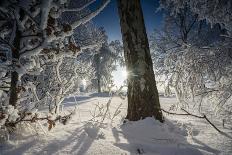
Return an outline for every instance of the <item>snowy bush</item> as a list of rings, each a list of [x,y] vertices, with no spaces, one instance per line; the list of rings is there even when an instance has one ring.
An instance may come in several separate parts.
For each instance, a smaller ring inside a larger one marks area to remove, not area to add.
[[[122,103],[118,105],[115,111],[110,111],[110,108],[113,97],[118,96],[121,92],[124,86],[121,86],[109,99],[106,104],[101,104],[99,103],[95,104],[95,108],[91,111],[90,112],[90,113],[92,117],[89,121],[92,122],[100,124],[98,125],[100,126],[104,124],[111,125],[112,125],[114,120],[121,112],[120,107],[121,109]]]

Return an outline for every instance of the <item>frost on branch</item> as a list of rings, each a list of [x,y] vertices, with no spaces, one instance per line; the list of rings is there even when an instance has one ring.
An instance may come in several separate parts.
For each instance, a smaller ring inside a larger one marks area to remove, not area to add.
[[[193,13],[198,15],[200,21],[206,19],[208,23],[212,24],[212,26],[218,23],[221,26],[225,28],[231,32],[232,30],[232,1],[228,0],[209,0],[211,1],[205,0],[184,0],[186,1],[180,0],[161,0],[160,2],[161,4],[161,8],[165,8],[169,7],[169,9],[172,15],[176,15],[176,14],[180,13],[181,9],[183,9],[187,4]]]
[[[50,112],[54,110],[54,112],[58,113],[60,104],[65,96],[72,91],[76,85],[75,80],[78,76],[78,65],[75,65],[75,58],[85,49],[95,47],[97,43],[91,44],[88,47],[78,46],[73,38],[73,34],[78,26],[85,24],[102,11],[102,10],[110,1],[104,1],[91,11],[87,11],[87,7],[95,1],[89,0],[78,1],[70,0],[47,0],[19,1],[10,1],[4,0],[0,2],[0,47],[1,51],[0,54],[1,72],[0,77],[1,83],[0,87],[1,113],[1,120],[6,121],[22,121],[22,113],[29,112],[42,107],[48,103],[43,99],[50,98],[46,100],[51,102]],[[54,88],[41,88],[41,81],[45,82],[45,80],[49,75],[49,69],[53,74],[55,81],[54,87],[59,88],[56,95],[49,91],[49,89],[54,90]],[[67,12],[70,13],[70,8],[75,14],[74,20],[70,22],[62,16]],[[66,64],[70,67],[71,71],[68,76],[64,76],[65,71],[61,66]],[[8,107],[12,112],[12,107],[16,110],[10,115],[6,114],[4,107]],[[75,2],[75,5],[69,5]],[[71,59],[70,63],[66,61]]]
[[[209,25],[206,21],[201,20],[202,16],[208,16],[203,14],[197,13],[194,10],[193,3],[196,4],[201,2],[199,1],[171,1],[161,1],[162,7],[166,9],[167,12],[165,18],[164,27],[162,31],[155,31],[151,39],[151,47],[153,51],[153,56],[156,72],[160,79],[166,86],[166,92],[170,92],[171,88],[175,93],[180,106],[189,106],[189,103],[194,103],[200,112],[201,110],[202,104],[206,104],[214,110],[220,116],[226,119],[229,119],[232,110],[231,101],[232,92],[231,87],[232,75],[231,38],[223,36],[229,34],[230,29],[225,29],[218,20],[215,15],[213,25]],[[215,4],[215,9],[218,9],[218,12],[223,14],[226,9],[229,13],[231,9],[227,10],[227,6],[221,8]],[[208,10],[213,6],[206,4],[205,6],[206,1],[201,1],[202,5],[209,8],[204,8]],[[225,25],[229,25],[231,20],[222,22]],[[228,3],[223,1],[220,5],[224,5]],[[212,1],[212,5],[216,2]]]

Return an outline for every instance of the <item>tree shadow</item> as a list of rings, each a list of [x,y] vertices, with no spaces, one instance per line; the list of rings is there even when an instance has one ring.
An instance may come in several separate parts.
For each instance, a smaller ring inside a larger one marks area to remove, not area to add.
[[[0,154],[3,155],[17,155],[25,153],[28,149],[29,148],[34,146],[35,144],[36,146],[36,140],[32,140],[28,142],[27,143],[22,145],[23,146],[19,146],[15,148],[15,146],[8,146],[10,145],[6,146],[5,144],[6,147],[1,148],[1,150]],[[4,151],[5,150],[7,151]]]
[[[93,98],[94,97],[88,96],[74,96],[66,98],[62,101],[61,105],[65,107],[64,108],[68,107],[72,107],[78,105],[79,105],[93,101],[94,101],[98,100]],[[48,111],[49,107],[48,105],[46,106],[37,108],[41,111]]]
[[[107,92],[103,92],[101,93],[93,93],[88,96],[92,97],[110,97],[109,93]]]
[[[84,100],[75,102],[64,102],[61,104],[65,107],[63,108],[72,107],[73,107],[77,105],[79,105],[90,102],[95,101],[97,101],[97,99],[88,99]]]
[[[212,148],[199,141],[194,142],[200,145],[193,145],[188,142],[185,131],[176,125],[167,120],[166,119],[165,125],[160,124],[155,121],[154,122],[150,121],[151,125],[139,123],[133,122],[128,122],[122,125],[121,125],[120,129],[114,128],[112,129],[112,133],[114,137],[116,142],[114,145],[119,148],[126,151],[130,152],[130,154],[148,154],[171,155],[202,155],[206,152],[214,154],[218,154],[221,153],[217,150]],[[127,142],[120,141],[120,134],[125,138]],[[161,125],[158,128],[157,125]]]
[[[87,96],[74,96],[66,98],[64,100],[62,103],[63,106],[64,104],[64,107],[70,107],[75,105],[79,105],[85,103],[93,101],[97,101],[98,100],[94,97],[101,97],[105,98],[106,97],[110,97],[109,94],[110,93],[93,93]]]
[[[91,96],[71,96],[73,97],[69,97],[64,99],[63,103],[68,102],[76,102],[88,100],[92,98]],[[75,98],[74,99],[74,97],[75,97]]]
[[[192,145],[196,148],[198,148],[202,150],[206,150],[204,151],[215,153],[213,154],[217,155],[221,152],[217,150],[210,147],[201,141],[193,137],[192,139],[194,142],[195,143],[199,145]]]
[[[85,132],[85,128],[83,125],[83,128],[79,128],[72,132],[70,136],[69,136],[64,140],[53,141],[44,148],[38,152],[34,153],[37,155],[41,155],[41,154],[45,155],[60,154],[64,154],[61,152],[65,151],[65,154],[76,154],[78,155],[85,154],[87,151],[89,149],[96,138],[97,137],[91,137]],[[97,131],[96,136],[98,132],[99,131]]]
[[[4,153],[5,154],[10,155],[14,155],[23,154],[28,151],[31,152],[36,155],[46,154],[50,155],[51,154],[55,154],[62,150],[62,148],[69,147],[70,151],[70,154],[84,154],[89,148],[92,144],[93,142],[96,138],[99,131],[100,130],[95,130],[96,134],[90,137],[86,132],[84,129],[84,125],[83,127],[79,127],[74,131],[71,132],[69,137],[69,135],[64,139],[59,140],[58,137],[56,140],[46,141],[44,142],[48,143],[47,145],[38,139],[41,139],[38,137],[28,143],[27,144],[26,140],[30,138],[31,137],[23,137],[19,140],[25,141],[26,142],[22,142],[22,146],[21,144],[17,149],[14,145],[2,145],[0,149],[1,149],[0,154]],[[93,98],[99,93],[88,96],[79,96],[71,97],[63,101],[69,102],[73,102],[73,104],[71,103],[63,106],[65,106],[66,107],[76,105],[76,101],[79,104],[83,104],[91,101],[98,100]],[[107,95],[101,95],[102,97]],[[72,125],[74,124],[69,124]]]
[[[112,133],[115,139],[115,142],[117,143],[121,142],[120,141],[119,133],[123,133],[121,132],[119,132],[115,127],[113,128],[112,129]]]
[[[85,130],[86,127],[83,125],[83,126],[78,128],[72,132],[68,132],[66,133],[70,133],[67,137],[61,140],[57,138],[56,138],[52,140],[42,140],[38,137],[28,142],[24,143],[17,147],[14,146],[16,145],[8,146],[4,145],[4,147],[1,147],[0,155],[19,155],[27,153],[37,155],[42,155],[65,154],[85,154],[91,146],[93,142],[97,139],[97,137],[99,130],[95,130],[96,133],[90,136],[88,134]]]
[[[28,146],[32,146],[36,144],[35,137],[37,137],[37,135],[27,134],[23,133],[23,134],[21,133],[25,131],[20,131],[15,132],[9,133],[8,132],[9,140],[3,139],[0,140],[0,155],[5,154],[18,154],[19,151],[26,151]],[[21,145],[17,143],[20,141],[25,141],[25,145]],[[26,142],[25,139],[28,139]],[[1,132],[0,135],[1,137]]]

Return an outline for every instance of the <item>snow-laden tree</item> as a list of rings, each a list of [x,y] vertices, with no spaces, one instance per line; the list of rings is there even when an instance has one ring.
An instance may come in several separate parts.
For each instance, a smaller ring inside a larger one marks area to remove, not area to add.
[[[88,92],[89,91],[97,90],[98,92],[107,91],[108,91],[110,86],[113,84],[112,73],[115,70],[118,63],[123,65],[122,48],[121,43],[118,41],[113,41],[109,43],[108,43],[106,39],[105,42],[98,48],[97,48],[90,50],[90,49],[86,52],[82,54],[80,58],[83,63],[90,63],[94,71],[94,76],[93,76],[87,80],[91,81],[89,86],[87,88]]]
[[[79,92],[80,82],[82,79],[86,79],[91,77],[92,75],[93,77],[94,72],[92,68],[89,64],[85,64],[81,62],[77,61],[77,59],[75,58],[70,57],[66,57],[62,59],[64,60],[59,59],[59,61],[51,62],[44,67],[46,67],[36,79],[36,92],[38,97],[37,101],[34,101],[38,104],[35,104],[35,108],[39,108],[37,106],[44,107],[44,103],[45,104],[50,107],[49,108],[49,112],[54,113],[59,113],[59,109],[61,106],[61,104],[65,98],[76,94]]]
[[[174,15],[179,13],[185,6],[186,5],[188,5],[190,10],[195,14],[199,16],[197,17],[201,20],[205,20],[206,18],[206,21],[213,25],[216,24],[221,24],[219,25],[226,29],[231,33],[232,29],[232,1],[228,0],[180,0],[160,0],[161,8],[166,8],[168,7],[171,14]]]
[[[196,46],[196,47],[201,46],[206,46],[208,42],[210,42],[209,32],[208,28],[205,23],[198,23],[197,21],[198,17],[191,12],[186,5],[176,16],[172,15],[167,10],[167,14],[164,18],[164,25],[162,31],[155,31],[151,39],[152,40],[151,45],[152,50],[154,51],[153,56],[154,61],[156,68],[156,73],[161,76],[162,80],[166,79],[165,85],[168,91],[170,85],[174,87],[177,98],[180,102],[182,101],[184,96],[182,94],[185,92],[183,84],[181,89],[179,88],[183,82],[180,82],[186,78],[184,77],[180,77],[183,71],[182,63],[187,58],[182,58],[188,49],[189,45]],[[165,77],[161,75],[167,75]]]
[[[89,48],[77,58],[81,61],[85,63],[90,63],[94,69],[95,73],[95,75],[90,79],[87,81],[91,81],[89,86],[87,86],[87,90],[96,90],[99,92],[101,92],[102,87],[105,91],[108,86],[108,85],[112,83],[112,77],[111,75],[112,71],[116,69],[116,64],[119,63],[123,64],[122,47],[120,41],[113,41],[109,43],[108,42],[108,37],[103,27],[97,28],[93,23],[89,23],[85,25],[84,25],[79,28],[80,31],[77,31],[74,36],[76,43],[80,46],[92,46],[88,44],[91,44],[96,45],[97,42],[99,44],[93,48]],[[82,36],[84,37],[79,37]]]
[[[9,108],[24,111],[18,107],[22,107],[21,100],[25,101],[24,94],[33,95],[32,91],[37,87],[31,82],[26,80],[32,77],[41,74],[44,65],[50,55],[61,65],[63,57],[69,56],[74,57],[81,53],[82,48],[74,44],[72,37],[71,37],[77,27],[87,22],[97,15],[109,2],[109,0],[103,0],[94,11],[89,11],[82,16],[82,10],[86,8],[96,1],[94,0],[84,0],[80,1],[64,0],[41,0],[25,1],[23,0],[11,1],[4,0],[0,2],[0,31],[1,63],[1,101],[1,120],[5,120],[1,123],[2,125],[6,121],[10,122]],[[69,16],[75,20],[70,23],[63,19],[63,14],[67,12],[74,13],[78,17]],[[28,95],[26,98],[30,98]],[[58,56],[59,60],[56,59]]]
[[[77,28],[74,33],[72,37],[66,38],[78,47],[80,47],[83,52],[77,55],[65,55],[61,52],[57,53],[49,53],[41,58],[46,61],[43,66],[44,68],[42,73],[38,77],[35,82],[37,82],[37,91],[40,92],[41,99],[44,99],[40,101],[49,105],[49,112],[55,113],[59,113],[61,104],[66,97],[74,95],[79,92],[79,88],[81,83],[83,79],[89,81],[93,77],[95,72],[91,62],[86,61],[87,55],[95,55],[92,51],[97,49],[102,46],[103,41],[102,40],[102,35],[94,25],[90,22]],[[39,103],[38,106],[43,106],[43,104]]]
[[[123,47],[122,43],[118,40],[114,40],[116,41],[111,41],[109,44],[109,45],[111,49],[111,50],[115,50],[113,52],[118,54],[116,54],[117,56],[117,62],[121,67],[125,66],[125,62],[124,57]]]
[[[104,42],[103,38],[106,34],[103,35],[102,30],[96,27],[91,23],[86,24],[81,26],[74,32],[74,36],[66,39],[71,39],[74,45],[80,47],[84,51],[77,56],[72,54],[68,55],[65,55],[57,49],[57,51],[51,52],[45,55],[41,55],[40,58],[43,62],[43,69],[41,73],[37,76],[33,76],[35,79],[31,79],[36,86],[36,92],[31,94],[37,94],[30,98],[31,102],[24,102],[30,105],[29,107],[37,108],[47,106],[50,113],[59,113],[59,109],[64,98],[78,93],[80,85],[83,80],[91,81],[94,79],[96,70],[94,66],[96,60],[90,58],[95,56],[98,52],[97,50],[102,47]],[[104,59],[110,54],[103,55]],[[107,75],[110,75],[110,72],[107,72]],[[112,51],[106,51],[111,52]],[[104,70],[104,68],[101,69]]]
[[[182,7],[178,7],[178,12],[174,13],[171,11],[175,10],[173,5],[163,5],[166,9],[166,15],[164,23],[164,29],[160,32],[155,31],[155,33],[151,39],[151,47],[154,53],[154,62],[156,70],[156,74],[160,76],[165,82],[166,87],[172,87],[174,88],[178,101],[183,104],[188,103],[190,98],[201,107],[202,99],[207,99],[207,103],[215,109],[226,109],[227,113],[230,113],[231,109],[231,76],[232,65],[231,48],[231,39],[223,36],[229,32],[219,24],[215,24],[211,26],[204,21],[200,20],[199,15],[198,15],[191,11],[191,7],[186,2]]]
[[[95,70],[96,76],[95,74],[97,84],[98,92],[100,92],[102,91],[102,87],[105,91],[107,89],[109,85],[113,84],[112,77],[112,75],[111,75],[114,70],[116,70],[117,62],[119,62],[121,57],[119,56],[121,51],[120,51],[113,49],[114,45],[115,45],[114,42],[110,43],[110,44],[106,41],[102,46],[95,54],[92,61],[93,61],[93,68],[95,68]]]

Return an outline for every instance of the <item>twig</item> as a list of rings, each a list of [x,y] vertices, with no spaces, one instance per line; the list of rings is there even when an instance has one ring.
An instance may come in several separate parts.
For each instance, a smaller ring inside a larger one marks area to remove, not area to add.
[[[211,123],[209,124],[215,128],[213,129],[215,129],[220,133],[222,133],[222,131],[220,130],[211,122],[209,120],[206,116],[205,114],[204,117],[208,123]]]
[[[167,111],[163,109],[161,109],[162,111],[168,114],[175,115],[179,115],[186,116],[190,114],[182,113],[175,113]]]
[[[60,121],[65,125],[66,124],[66,120],[71,117],[71,116],[73,113],[72,111],[70,114],[63,116],[57,116],[54,120],[50,119],[50,118],[49,116],[45,117],[37,117],[37,114],[35,114],[35,116],[29,119],[25,119],[26,116],[28,116],[25,112],[22,117],[18,120],[16,122],[8,124],[11,126],[11,125],[15,126],[17,124],[21,122],[32,122],[32,123],[37,121],[44,120],[55,122]]]
[[[210,91],[206,91],[195,95],[195,96],[199,96],[204,94],[208,94],[214,92],[218,92],[220,90],[208,90]]]
[[[216,130],[220,133],[224,133],[216,127],[206,116],[207,115],[200,116],[193,114],[190,113],[186,110],[182,108],[180,109],[186,113],[175,113],[167,111],[163,109],[161,109],[163,112],[174,115],[188,116],[192,116],[197,118],[204,119]]]
[[[186,111],[186,115],[187,114],[194,117],[199,118],[206,118],[204,116],[206,115],[200,116],[193,114],[190,113],[186,110],[182,108],[180,109],[183,110],[185,113]]]
[[[195,117],[199,118],[203,118],[204,119],[215,129],[220,133],[223,131],[220,130],[210,121],[209,120],[206,116],[206,115],[203,114],[203,116],[198,116],[190,113],[184,109],[181,108],[181,110],[182,110],[188,114]]]

